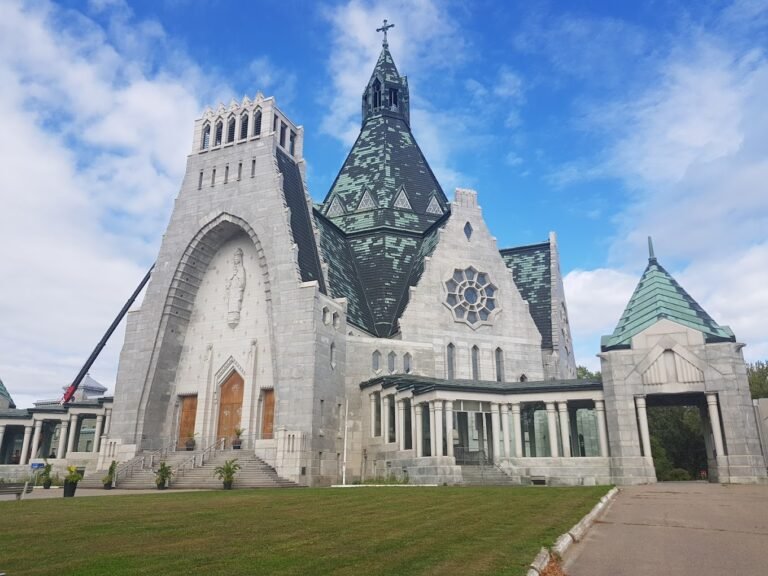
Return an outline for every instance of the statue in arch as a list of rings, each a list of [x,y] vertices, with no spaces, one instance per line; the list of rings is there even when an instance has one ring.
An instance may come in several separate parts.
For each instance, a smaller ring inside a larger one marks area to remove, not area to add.
[[[246,281],[246,275],[243,263],[243,249],[237,248],[234,253],[233,258],[233,271],[231,275],[227,280],[226,285],[228,306],[227,311],[227,321],[230,327],[234,327],[238,325],[240,320],[240,315]]]

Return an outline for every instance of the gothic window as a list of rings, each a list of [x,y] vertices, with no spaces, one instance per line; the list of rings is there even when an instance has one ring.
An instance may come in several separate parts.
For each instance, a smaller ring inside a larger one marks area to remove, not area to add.
[[[335,343],[331,343],[330,348],[330,364],[332,369],[335,369],[336,365],[336,350]]]
[[[467,239],[468,240],[470,240],[473,232],[473,228],[469,222],[467,222],[464,227],[464,232]]]
[[[199,174],[198,186],[198,190],[200,190],[202,188],[204,173],[202,169]]]
[[[292,131],[290,132],[289,143],[289,152],[292,156],[296,154],[295,153],[296,133]]]
[[[376,208],[376,204],[373,199],[368,190],[364,189],[363,195],[358,206],[358,211],[368,210]]]
[[[247,112],[241,115],[240,135],[240,139],[243,140],[247,138],[248,134],[248,129],[249,117]]]
[[[412,208],[405,191],[404,187],[401,186],[400,190],[396,198],[394,203],[394,207],[404,209],[411,210]]]
[[[257,110],[254,115],[254,119],[253,136],[259,136],[261,131],[262,116],[262,112],[259,110]]]
[[[224,184],[226,184],[228,183],[229,171],[229,165],[226,165],[225,167],[224,180]]]
[[[381,353],[377,350],[373,352],[372,357],[372,370],[377,373],[380,369],[381,357]]]
[[[325,306],[322,310],[322,320],[323,324],[328,325],[329,325],[331,320],[330,310],[326,307]]]
[[[242,176],[242,162],[239,162],[238,165],[238,170],[237,179],[238,181],[241,180]]]
[[[332,323],[334,327],[338,329],[340,325],[340,316],[338,312],[334,312],[332,316]]]
[[[447,346],[446,357],[446,365],[447,379],[452,381],[455,377],[455,346],[451,343]]]
[[[455,269],[451,278],[444,283],[446,290],[445,305],[452,311],[455,321],[465,323],[474,329],[484,324],[490,324],[492,314],[497,308],[497,287],[491,283],[488,274],[470,267],[465,269]]]
[[[496,380],[498,382],[504,382],[504,354],[502,348],[497,348],[495,351]]]
[[[285,148],[286,140],[287,125],[286,124],[281,122],[280,133],[280,146],[284,148]]]
[[[235,138],[236,124],[236,120],[233,115],[228,121],[227,134],[227,138],[226,142],[229,143],[233,142]]]
[[[406,353],[403,358],[403,370],[406,374],[410,374],[412,370],[412,357],[410,353]]]
[[[279,119],[276,113],[275,112],[273,119],[273,132],[277,132],[278,127]]]
[[[334,198],[328,211],[326,216],[333,217],[344,215],[344,210],[338,198]]]
[[[373,109],[377,109],[381,107],[381,83],[377,77],[373,84]]]
[[[254,159],[252,159],[251,170],[251,177],[255,177],[256,160]]]
[[[391,351],[388,355],[388,370],[390,374],[394,373],[396,368],[396,355],[394,351]]]
[[[210,144],[210,140],[211,128],[210,124],[206,124],[203,129],[201,143],[201,149],[208,149]]]
[[[472,347],[471,352],[472,376],[472,380],[479,380],[479,349],[476,345]]]
[[[219,146],[222,144],[223,130],[223,123],[220,119],[216,124],[214,140],[214,146]]]
[[[389,100],[390,106],[392,110],[396,110],[398,106],[398,90],[395,88],[389,88]]]

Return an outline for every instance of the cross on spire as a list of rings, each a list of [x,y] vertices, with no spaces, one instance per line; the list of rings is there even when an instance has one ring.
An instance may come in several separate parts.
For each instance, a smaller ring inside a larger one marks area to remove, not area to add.
[[[388,47],[387,34],[388,29],[392,28],[396,25],[392,24],[388,24],[388,20],[384,18],[382,27],[376,29],[377,32],[383,32],[384,36],[383,37],[382,46],[386,48]]]

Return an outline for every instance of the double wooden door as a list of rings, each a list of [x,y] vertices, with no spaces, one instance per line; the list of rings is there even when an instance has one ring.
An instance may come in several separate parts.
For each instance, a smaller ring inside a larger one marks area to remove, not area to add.
[[[197,395],[181,396],[181,411],[179,423],[179,431],[177,449],[181,450],[185,449],[186,441],[194,436],[197,407]]]
[[[225,438],[228,445],[235,435],[235,429],[240,427],[241,421],[244,382],[242,377],[234,371],[221,387],[220,395],[217,438]]]

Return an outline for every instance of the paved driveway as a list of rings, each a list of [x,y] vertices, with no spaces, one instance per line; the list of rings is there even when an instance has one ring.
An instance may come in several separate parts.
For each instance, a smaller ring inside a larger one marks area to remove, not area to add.
[[[742,486],[699,483],[661,483],[654,485],[622,488],[621,492],[598,522],[594,524],[585,540],[571,548],[564,559],[564,569],[568,576],[629,576],[664,575],[679,576],[768,575],[768,486]]]

